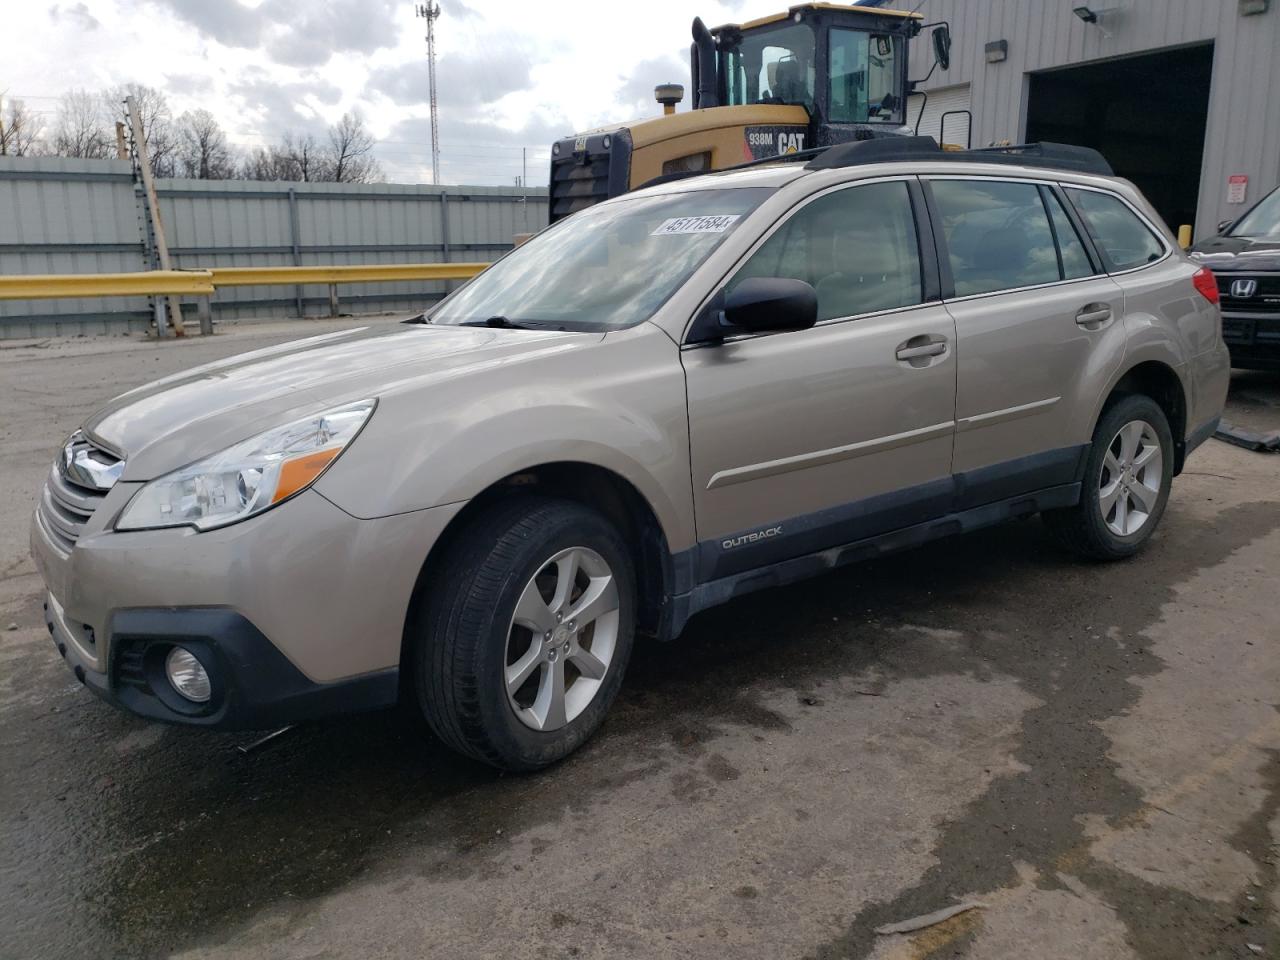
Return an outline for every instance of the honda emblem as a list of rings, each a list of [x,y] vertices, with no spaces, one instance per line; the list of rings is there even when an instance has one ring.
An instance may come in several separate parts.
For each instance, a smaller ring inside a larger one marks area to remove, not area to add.
[[[1230,293],[1233,299],[1247,299],[1253,297],[1256,292],[1258,287],[1258,280],[1250,278],[1234,279],[1230,287]]]

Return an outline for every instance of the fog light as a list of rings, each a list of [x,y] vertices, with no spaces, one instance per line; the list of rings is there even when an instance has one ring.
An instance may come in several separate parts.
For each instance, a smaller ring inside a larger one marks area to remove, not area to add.
[[[188,700],[199,703],[207,702],[210,698],[211,692],[210,679],[205,669],[197,658],[184,648],[174,646],[166,657],[166,674],[170,683],[177,692]]]

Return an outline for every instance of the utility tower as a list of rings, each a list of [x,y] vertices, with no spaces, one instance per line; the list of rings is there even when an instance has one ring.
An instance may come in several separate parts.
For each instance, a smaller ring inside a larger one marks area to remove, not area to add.
[[[432,167],[432,183],[438,185],[440,176],[439,167],[438,126],[436,82],[436,63],[434,29],[434,22],[439,17],[441,9],[437,0],[427,0],[426,4],[416,4],[416,16],[427,20],[427,32],[426,37],[428,57],[430,104]]]

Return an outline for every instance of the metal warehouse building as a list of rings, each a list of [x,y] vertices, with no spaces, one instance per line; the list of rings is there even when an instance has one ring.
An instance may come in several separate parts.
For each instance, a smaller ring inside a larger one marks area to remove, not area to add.
[[[953,39],[951,66],[918,86],[928,97],[914,96],[908,122],[921,115],[920,131],[952,143],[980,146],[1002,142],[1058,141],[1100,148],[1118,173],[1136,182],[1176,232],[1180,224],[1193,224],[1196,240],[1213,233],[1219,221],[1233,219],[1280,182],[1280,3],[1275,0],[957,0],[926,0],[918,7],[926,22],[949,21]],[[933,51],[924,34],[913,46],[911,77],[923,77],[930,67]],[[884,6],[912,9],[899,1]]]

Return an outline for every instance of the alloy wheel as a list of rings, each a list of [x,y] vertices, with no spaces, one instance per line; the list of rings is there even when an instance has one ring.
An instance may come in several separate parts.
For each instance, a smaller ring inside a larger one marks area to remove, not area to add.
[[[1163,478],[1163,454],[1158,434],[1151,424],[1142,420],[1134,420],[1121,427],[1109,444],[1102,463],[1097,493],[1102,516],[1109,530],[1116,536],[1127,537],[1136,534],[1147,523],[1159,500]]]
[[[608,563],[597,552],[582,546],[562,550],[540,566],[521,593],[508,631],[504,680],[509,703],[522,724],[539,731],[554,731],[567,725],[586,709],[601,687],[612,660],[618,637],[620,606],[617,584]]]

